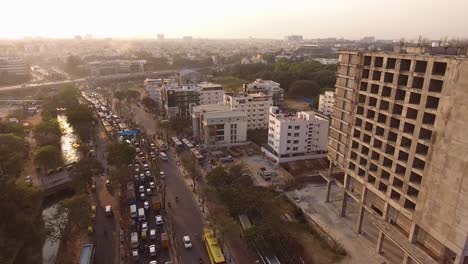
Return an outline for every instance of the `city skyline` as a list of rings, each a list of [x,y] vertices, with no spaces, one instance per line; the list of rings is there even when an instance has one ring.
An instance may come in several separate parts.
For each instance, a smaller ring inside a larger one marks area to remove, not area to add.
[[[235,3],[224,3],[212,0],[156,3],[145,1],[134,3],[104,1],[94,2],[87,0],[70,3],[54,0],[35,2],[22,0],[14,2],[10,1],[4,4],[6,12],[0,18],[0,23],[7,25],[15,24],[10,27],[5,27],[0,30],[0,38],[46,37],[57,38],[70,38],[76,35],[90,34],[99,38],[109,37],[124,38],[156,38],[157,33],[164,33],[167,38],[178,38],[184,36],[192,36],[196,38],[209,38],[238,39],[251,37],[269,39],[282,39],[285,35],[296,34],[302,35],[306,38],[342,37],[348,39],[359,39],[365,36],[374,36],[379,39],[397,39],[401,38],[416,39],[420,36],[430,39],[453,38],[468,38],[465,26],[467,21],[464,15],[468,10],[468,2],[460,0],[451,0],[443,2],[418,0],[410,1],[396,0],[386,7],[377,1],[363,0],[353,0],[349,1],[335,0],[326,2],[298,0],[290,2],[261,0],[253,2],[242,0]]]

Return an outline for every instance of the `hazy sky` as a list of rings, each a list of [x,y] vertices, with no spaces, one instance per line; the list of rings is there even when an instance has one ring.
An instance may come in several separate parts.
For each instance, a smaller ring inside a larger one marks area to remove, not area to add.
[[[250,36],[260,38],[281,38],[290,34],[300,34],[307,38],[326,37],[342,37],[354,39],[366,36],[375,36],[379,38],[416,38],[420,35],[425,37],[438,39],[445,36],[454,37],[468,37],[468,0],[280,0],[116,0],[1,0],[0,9],[0,38],[18,38],[26,36],[69,37],[80,34],[91,34],[97,37],[154,37],[158,33],[163,33],[168,37],[180,37],[186,35],[197,37],[220,38],[246,38]]]

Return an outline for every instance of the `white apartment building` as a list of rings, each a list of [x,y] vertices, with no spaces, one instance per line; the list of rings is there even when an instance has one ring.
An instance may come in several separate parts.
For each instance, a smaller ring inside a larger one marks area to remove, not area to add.
[[[241,145],[247,143],[247,114],[243,112],[231,110],[229,106],[217,104],[215,105],[202,105],[193,107],[191,116],[192,120],[193,136],[198,139],[206,146],[224,146]]]
[[[147,96],[154,100],[158,106],[158,107],[162,107],[164,105],[163,96],[163,86],[173,85],[177,84],[175,79],[162,79],[164,78],[153,79],[147,78],[144,82]]]
[[[333,115],[333,109],[335,102],[335,93],[331,91],[327,91],[323,94],[320,94],[319,99],[319,104],[318,111],[323,114],[326,115]]]
[[[268,156],[273,159],[278,163],[298,160],[324,158],[327,156],[328,132],[329,121],[316,115],[313,111],[305,111],[294,113],[284,113],[277,107],[271,107],[269,113],[268,147],[262,147],[262,151]]]
[[[224,95],[224,90],[222,85],[207,82],[203,82],[198,84],[200,95],[200,105],[221,104],[223,103]]]
[[[262,93],[267,94],[267,95],[272,97],[274,106],[275,105],[279,105],[283,102],[284,96],[284,89],[281,88],[279,83],[269,80],[256,79],[255,81],[244,85],[245,92],[249,94],[254,93]]]
[[[273,104],[271,96],[266,95],[262,93],[254,94],[248,94],[244,93],[234,94],[229,93],[224,95],[224,104],[229,106],[231,110],[243,112],[247,114],[248,123],[247,125],[247,129],[260,129],[268,127],[268,115],[269,109]]]

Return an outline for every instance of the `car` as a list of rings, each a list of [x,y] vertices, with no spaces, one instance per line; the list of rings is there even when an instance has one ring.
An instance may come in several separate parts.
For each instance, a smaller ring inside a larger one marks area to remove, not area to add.
[[[142,222],[141,225],[141,230],[145,232],[148,230],[148,223],[146,222]]]
[[[155,240],[157,237],[156,229],[150,229],[149,234],[150,241],[151,240]]]
[[[155,144],[153,143],[152,144],[151,142],[150,147],[153,152],[156,148]]]
[[[106,205],[105,210],[106,216],[112,216],[113,214],[112,210],[112,206],[110,205]]]
[[[138,260],[139,256],[138,251],[139,250],[136,249],[132,250],[132,255],[133,259]]]
[[[141,200],[145,200],[146,197],[144,192],[142,193],[140,193],[140,198]]]
[[[140,158],[143,158],[145,156],[143,152],[140,152],[139,155]]]
[[[110,180],[106,180],[106,187],[108,190],[111,186],[111,184]]]
[[[142,182],[145,178],[145,176],[142,172],[139,176],[139,178]]]
[[[147,210],[149,209],[149,202],[148,201],[144,201],[144,209]]]
[[[139,173],[140,170],[139,167],[136,167],[135,169],[135,173]]]
[[[184,236],[183,239],[184,247],[187,249],[192,248],[192,244],[189,236]]]
[[[63,171],[63,167],[57,167],[55,170],[57,173]]]
[[[134,178],[136,181],[139,180],[139,174],[134,174]]]
[[[161,171],[160,173],[160,177],[161,179],[165,179],[165,173]]]
[[[70,164],[66,166],[66,170],[69,171],[73,169],[73,164]]]
[[[150,261],[149,264],[157,264],[157,261]]]
[[[147,195],[149,196],[153,195],[152,194],[151,188],[147,188],[146,191]]]
[[[139,187],[139,191],[140,193],[144,193],[145,191],[145,189],[143,185],[140,185]]]
[[[141,149],[137,147],[136,150],[137,153],[140,153],[141,151]]]
[[[145,174],[147,177],[151,177],[151,172],[150,171],[146,171]]]
[[[156,256],[156,249],[155,245],[149,245],[149,252],[150,256]]]
[[[145,163],[144,165],[143,163],[143,167],[145,171],[148,171],[149,169],[149,164]]]
[[[88,234],[90,234],[90,235],[94,233],[94,227],[92,223],[88,225]]]
[[[155,217],[156,225],[161,225],[163,224],[163,220],[161,215],[156,215]]]
[[[55,173],[55,170],[53,169],[51,169],[47,171],[47,175],[51,175]]]
[[[32,183],[32,177],[30,176],[26,176],[25,178],[25,182],[29,185],[33,184]]]
[[[150,188],[153,189],[155,188],[155,184],[154,181],[150,181],[149,184]]]
[[[92,180],[91,185],[91,190],[94,191],[96,190],[96,184],[95,180]]]

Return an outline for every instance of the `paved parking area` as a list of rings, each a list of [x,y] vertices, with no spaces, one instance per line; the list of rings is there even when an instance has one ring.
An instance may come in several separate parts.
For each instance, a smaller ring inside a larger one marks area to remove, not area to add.
[[[275,163],[264,156],[264,155],[260,154],[260,155],[247,156],[245,155],[235,160],[236,163],[241,163],[245,164],[250,171],[252,177],[255,185],[262,186],[280,185],[293,178],[290,174],[279,165],[275,164]],[[272,178],[270,181],[266,181],[258,172],[262,166],[272,173]]]

